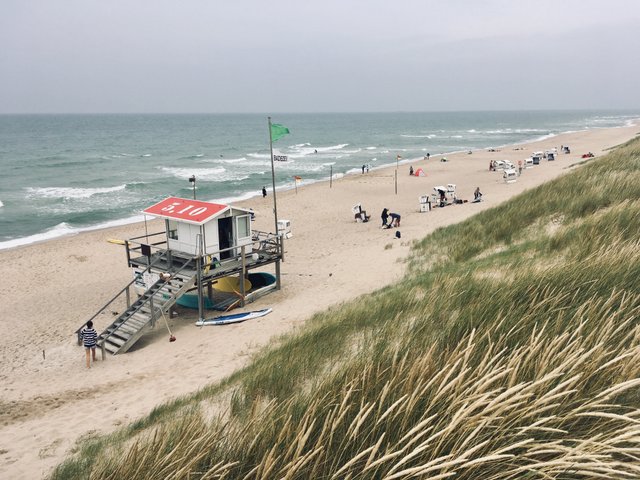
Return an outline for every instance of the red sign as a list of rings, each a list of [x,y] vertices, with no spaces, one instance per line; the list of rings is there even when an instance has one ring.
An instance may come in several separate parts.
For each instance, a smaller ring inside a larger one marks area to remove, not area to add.
[[[201,225],[205,223],[212,218],[229,208],[227,205],[218,204],[175,197],[170,197],[144,210],[143,213],[163,218],[179,220],[189,223]]]

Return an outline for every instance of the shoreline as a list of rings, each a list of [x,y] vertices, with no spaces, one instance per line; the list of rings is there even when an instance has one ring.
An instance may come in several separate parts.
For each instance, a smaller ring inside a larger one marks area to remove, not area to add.
[[[71,227],[71,233],[53,233],[62,229],[64,224],[59,224],[47,230],[24,237],[20,237],[0,242],[0,252],[7,250],[35,245],[67,237],[74,236],[93,231],[117,228],[144,222],[140,215],[116,219],[93,225],[82,227]],[[624,128],[633,128],[637,126],[640,119],[627,119],[624,125],[612,127],[592,127],[581,130],[567,131],[556,133],[546,134],[531,140],[525,140],[517,143],[500,145],[493,147],[478,147],[465,150],[456,150],[431,154],[431,158],[465,154],[469,151],[476,153],[485,152],[490,148],[502,149],[518,145],[523,146],[551,140],[559,136],[579,134],[597,130],[602,130]],[[250,201],[260,196],[260,192],[247,191],[237,196],[218,199],[210,199],[204,200],[216,203],[239,204]],[[332,180],[331,176],[305,182],[304,179],[297,188],[306,188],[315,184],[328,182]],[[358,169],[352,169],[345,172],[340,172],[333,174],[333,180],[337,181],[349,176],[361,174]],[[369,168],[371,172],[395,167],[395,163],[391,162]],[[409,165],[423,160],[421,157],[402,159],[397,165]],[[288,183],[275,187],[278,193],[296,189]]]
[[[480,151],[446,154],[448,161],[407,159],[398,170],[398,195],[394,191],[395,164],[363,174],[344,175],[330,187],[325,180],[278,192],[278,217],[291,220],[293,237],[286,242],[286,260],[282,265],[283,289],[261,298],[240,311],[272,307],[274,312],[262,318],[223,327],[194,327],[197,311],[179,308],[177,317],[168,320],[177,342],[169,342],[163,324],[141,339],[129,353],[98,361],[90,371],[84,367],[84,351],[75,345],[74,330],[101,307],[109,298],[131,279],[122,247],[108,243],[106,238],[131,238],[145,233],[142,223],[100,229],[0,251],[2,275],[0,317],[5,333],[0,340],[2,390],[0,424],[0,478],[36,478],[44,476],[68,454],[79,437],[110,432],[150,412],[156,405],[195,391],[209,383],[219,381],[251,360],[251,354],[278,336],[294,331],[315,313],[354,299],[397,281],[404,273],[404,262],[414,240],[421,239],[438,228],[458,222],[497,205],[522,192],[579,168],[581,154],[590,151],[598,156],[639,134],[640,127],[633,126],[585,130],[532,143],[509,144],[496,152]],[[515,162],[528,153],[562,144],[571,144],[572,154],[559,154],[558,159],[524,171],[516,183],[504,183],[501,172],[488,171],[489,160],[510,158]],[[477,185],[484,194],[482,203],[454,205],[420,214],[418,196],[432,193],[434,185],[456,183],[459,198],[471,199]],[[272,196],[254,197],[235,204],[256,211],[255,230],[273,228]],[[385,207],[402,214],[402,227],[396,230],[380,229],[379,213]],[[369,223],[355,223],[350,207],[359,202],[372,217]],[[113,316],[108,312],[96,318],[96,330],[102,330]],[[426,170],[427,177],[409,177],[408,165]],[[149,232],[161,229],[158,220],[149,222]],[[394,232],[400,229],[403,238],[395,239]]]

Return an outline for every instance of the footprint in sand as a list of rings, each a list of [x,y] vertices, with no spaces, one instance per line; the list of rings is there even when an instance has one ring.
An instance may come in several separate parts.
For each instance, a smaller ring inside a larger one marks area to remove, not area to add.
[[[49,457],[54,456],[57,448],[62,442],[63,440],[59,438],[55,440],[50,444],[40,450],[38,455],[41,459]]]

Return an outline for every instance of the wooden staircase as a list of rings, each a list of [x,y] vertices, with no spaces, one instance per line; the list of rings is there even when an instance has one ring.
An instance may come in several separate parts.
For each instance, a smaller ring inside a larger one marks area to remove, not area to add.
[[[98,336],[98,345],[113,355],[126,352],[146,331],[154,326],[157,319],[166,314],[180,296],[196,284],[196,275],[191,276],[180,274],[174,274],[167,280],[160,279],[150,287],[108,327]]]

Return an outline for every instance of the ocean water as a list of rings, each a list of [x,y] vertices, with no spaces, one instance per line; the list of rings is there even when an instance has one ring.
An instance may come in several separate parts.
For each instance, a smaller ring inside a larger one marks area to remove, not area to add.
[[[197,199],[228,202],[259,195],[263,185],[272,188],[267,115],[251,114],[156,115],[0,115],[0,250],[78,232],[141,220],[141,210],[169,196],[193,197],[189,176],[195,175]],[[271,120],[289,127],[291,133],[274,143],[274,154],[287,155],[288,161],[275,163],[277,188],[293,188],[295,175],[302,178],[300,185],[327,180],[329,176],[359,173],[365,163],[373,169],[396,163],[397,154],[404,164],[431,155],[493,147],[551,137],[562,132],[628,125],[640,116],[640,111],[526,111],[520,112],[376,113],[330,114],[277,114]]]

